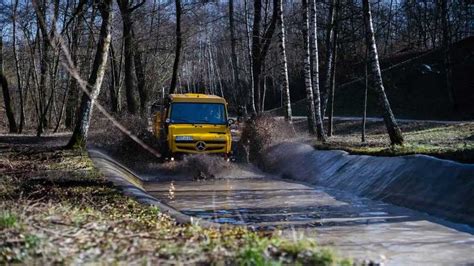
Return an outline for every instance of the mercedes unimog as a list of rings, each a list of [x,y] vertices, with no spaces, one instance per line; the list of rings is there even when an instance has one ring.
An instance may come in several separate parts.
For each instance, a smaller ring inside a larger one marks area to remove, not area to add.
[[[234,123],[234,119],[228,119],[227,107],[227,103],[224,98],[213,95],[188,93],[186,94],[170,94],[159,107],[159,110],[155,112],[152,123],[154,134],[160,142],[160,149],[165,158],[172,160],[179,154],[186,154],[207,153],[222,154],[226,160],[230,157],[232,142],[230,126]]]

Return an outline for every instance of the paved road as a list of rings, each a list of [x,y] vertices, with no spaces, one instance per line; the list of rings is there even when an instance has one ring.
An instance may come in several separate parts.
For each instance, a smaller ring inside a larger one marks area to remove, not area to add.
[[[427,120],[407,119],[395,119],[399,122],[421,122],[425,123],[442,124],[452,124],[469,123],[473,123],[474,121],[456,121],[434,120]],[[361,121],[363,117],[337,116],[333,118],[338,121]],[[370,122],[379,122],[383,121],[383,118],[379,117],[367,117],[367,121]],[[305,116],[293,116],[292,119],[296,121],[302,120],[306,120],[308,118]],[[276,118],[280,118],[283,119],[283,116],[279,116]],[[326,120],[329,117],[325,117]]]
[[[466,226],[451,223],[414,211],[381,202],[353,196],[344,192],[322,188],[316,188],[306,185],[273,178],[259,176],[255,178],[237,179],[232,178],[208,181],[175,181],[172,186],[170,181],[152,182],[146,183],[145,188],[152,195],[186,214],[221,223],[244,224],[261,229],[269,229],[281,228],[284,236],[297,239],[303,235],[316,238],[320,244],[332,246],[343,255],[352,257],[359,260],[370,259],[392,265],[406,265],[421,264],[432,265],[441,264],[445,265],[474,263],[474,240],[473,229]]]

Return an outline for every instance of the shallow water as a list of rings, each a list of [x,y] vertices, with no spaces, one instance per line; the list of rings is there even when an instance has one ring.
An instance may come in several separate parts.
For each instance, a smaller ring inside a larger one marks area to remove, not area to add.
[[[351,193],[278,179],[252,168],[237,166],[223,174],[231,178],[202,181],[169,181],[174,178],[152,170],[147,172],[150,182],[144,182],[145,189],[152,195],[171,206],[187,214],[216,222],[250,226],[260,230],[271,229],[279,229],[284,237],[295,240],[304,237],[315,238],[318,243],[332,248],[345,257],[350,257],[360,260],[366,259],[391,265],[474,265],[474,229],[465,225],[451,223],[429,215],[383,202],[355,196]],[[118,175],[127,166],[135,172],[139,171],[136,164],[123,165],[108,157],[105,159],[113,163],[104,164],[98,163],[98,167],[114,168]],[[96,161],[106,155],[99,153],[91,157]]]
[[[392,265],[432,264],[461,264],[474,263],[474,238],[472,227],[450,223],[425,214],[378,201],[370,200],[332,189],[311,187],[305,184],[291,182],[279,179],[259,178],[210,180],[206,181],[174,181],[172,187],[170,181],[152,182],[145,185],[146,190],[157,198],[188,215],[199,217],[213,222],[246,225],[260,229],[281,229],[284,236],[289,238],[314,237],[320,244],[332,246],[336,251],[359,260],[370,259]]]

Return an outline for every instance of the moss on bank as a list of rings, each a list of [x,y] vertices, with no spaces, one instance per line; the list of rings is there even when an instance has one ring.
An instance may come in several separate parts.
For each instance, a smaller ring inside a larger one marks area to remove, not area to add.
[[[59,263],[85,263],[89,262],[110,263],[120,262],[130,264],[155,263],[220,264],[263,265],[288,264],[326,265],[341,264],[350,264],[350,262],[338,259],[333,253],[318,246],[310,240],[291,241],[280,238],[273,232],[251,232],[239,227],[231,227],[219,229],[208,229],[193,225],[179,225],[171,218],[155,207],[142,205],[133,200],[122,195],[95,169],[86,154],[76,151],[58,150],[50,149],[40,146],[14,146],[3,151],[0,160],[0,263],[8,263],[15,262],[28,264]]]
[[[367,126],[367,136],[365,144],[361,142],[359,122],[349,121],[338,121],[336,125],[336,135],[332,137],[325,143],[315,142],[315,148],[325,150],[343,150],[353,154],[381,156],[396,156],[416,154],[425,154],[443,159],[447,159],[465,163],[474,163],[474,122],[447,123],[445,124],[440,123],[424,122],[406,122],[400,123],[406,143],[402,146],[390,146],[387,135],[384,130],[383,122],[369,122]]]

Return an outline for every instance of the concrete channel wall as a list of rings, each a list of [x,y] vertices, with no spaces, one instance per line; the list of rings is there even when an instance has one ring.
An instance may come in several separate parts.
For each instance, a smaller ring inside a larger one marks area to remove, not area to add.
[[[218,224],[189,216],[182,213],[170,206],[163,203],[146,192],[144,181],[130,169],[119,163],[108,156],[104,153],[97,149],[89,148],[88,151],[89,155],[95,166],[108,180],[114,184],[114,186],[120,189],[124,195],[134,198],[139,202],[143,204],[152,205],[158,207],[163,212],[173,217],[179,224],[198,224],[203,227],[210,228],[217,228],[221,226]]]
[[[296,143],[281,143],[271,148],[265,156],[265,169],[286,178],[351,192],[357,195],[379,200],[414,209],[458,222],[474,225],[474,164],[463,164],[423,155],[415,155],[395,157],[381,157],[358,155],[351,155],[343,151],[329,151],[315,150],[311,145]]]

